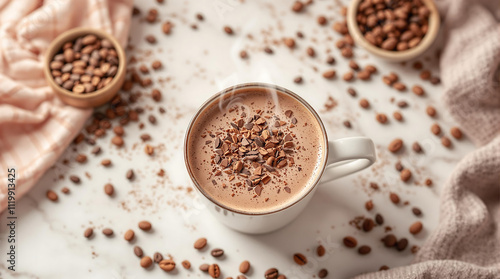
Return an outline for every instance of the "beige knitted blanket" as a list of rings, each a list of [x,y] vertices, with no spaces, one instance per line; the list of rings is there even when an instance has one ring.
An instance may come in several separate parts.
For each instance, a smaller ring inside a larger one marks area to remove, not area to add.
[[[500,0],[483,1],[479,0],[443,0],[438,2],[443,16],[445,43],[440,62],[442,80],[445,90],[443,97],[444,103],[468,137],[477,144],[478,149],[464,158],[452,173],[442,191],[439,224],[416,256],[412,265],[358,276],[359,279],[378,278],[500,278],[500,79]]]

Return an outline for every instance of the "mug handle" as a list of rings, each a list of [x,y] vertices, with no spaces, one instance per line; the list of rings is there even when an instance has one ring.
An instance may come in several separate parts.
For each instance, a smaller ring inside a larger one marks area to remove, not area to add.
[[[327,182],[353,173],[364,169],[372,165],[376,159],[376,155],[374,143],[370,138],[364,137],[352,137],[348,138],[344,138],[331,141],[328,142],[329,148],[327,163],[324,173],[321,179],[321,182]]]

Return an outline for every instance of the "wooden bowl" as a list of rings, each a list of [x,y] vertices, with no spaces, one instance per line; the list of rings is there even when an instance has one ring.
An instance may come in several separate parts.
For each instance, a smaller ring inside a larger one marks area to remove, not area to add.
[[[360,30],[357,23],[356,18],[358,7],[361,0],[352,0],[348,8],[347,17],[347,23],[349,31],[356,44],[364,48],[369,52],[386,61],[395,62],[407,61],[415,58],[423,54],[432,44],[436,39],[440,26],[440,17],[436,6],[433,0],[422,0],[424,4],[428,7],[430,11],[428,31],[419,44],[413,48],[402,51],[390,51],[377,47],[366,40]]]
[[[89,28],[76,28],[67,31],[58,36],[50,45],[47,51],[43,67],[44,72],[46,79],[51,87],[62,101],[69,105],[81,108],[90,108],[100,106],[104,104],[113,98],[121,88],[125,80],[126,68],[126,59],[124,50],[114,37],[100,30]],[[57,84],[52,76],[49,65],[53,58],[61,49],[64,43],[75,40],[76,38],[84,36],[90,34],[95,34],[98,38],[109,40],[113,45],[117,53],[118,59],[118,69],[116,74],[110,83],[102,88],[91,93],[77,94],[70,91]]]

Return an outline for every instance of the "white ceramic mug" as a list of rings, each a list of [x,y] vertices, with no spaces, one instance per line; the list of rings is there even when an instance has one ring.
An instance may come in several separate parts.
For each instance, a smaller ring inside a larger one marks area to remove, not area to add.
[[[311,199],[319,183],[330,181],[367,168],[375,162],[376,158],[375,148],[371,139],[364,137],[356,137],[344,138],[328,141],[327,133],[319,116],[309,104],[298,95],[284,88],[275,85],[260,83],[245,83],[228,88],[216,94],[202,105],[191,121],[186,133],[184,145],[184,158],[188,172],[209,211],[221,222],[231,228],[246,233],[257,234],[270,232],[285,226],[299,215]],[[260,213],[244,212],[231,208],[221,203],[207,194],[195,179],[188,161],[188,151],[187,144],[195,122],[207,106],[223,97],[231,94],[241,89],[250,89],[254,87],[274,91],[278,91],[288,95],[302,103],[315,117],[322,131],[325,149],[319,174],[309,187],[301,196],[278,209]]]

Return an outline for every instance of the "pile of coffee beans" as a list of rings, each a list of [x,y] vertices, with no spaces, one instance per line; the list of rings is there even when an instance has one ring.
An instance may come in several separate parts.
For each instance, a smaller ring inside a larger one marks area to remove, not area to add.
[[[356,19],[359,28],[367,41],[376,46],[385,50],[394,51],[403,51],[417,46],[428,31],[430,10],[421,0],[403,0],[395,1],[373,0],[364,0],[359,3]]]
[[[62,48],[53,58],[49,65],[52,76],[57,84],[63,88],[76,94],[83,94],[90,93],[103,88],[111,82],[117,73],[118,69],[119,61],[117,53],[111,41],[106,39],[102,39],[93,34],[89,34],[84,36],[76,38],[75,40],[64,43]]]

